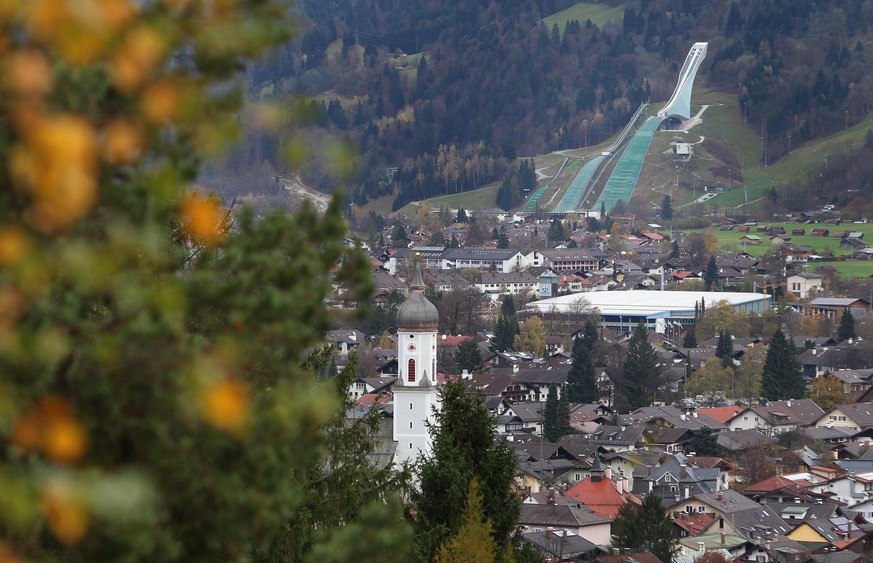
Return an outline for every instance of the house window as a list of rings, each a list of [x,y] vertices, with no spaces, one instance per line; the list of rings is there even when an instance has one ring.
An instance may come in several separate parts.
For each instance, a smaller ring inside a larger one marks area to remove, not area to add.
[[[413,404],[411,401],[409,404],[409,410],[413,410]]]
[[[574,475],[575,481],[580,481],[581,479],[581,474],[579,473],[577,473]]]
[[[691,514],[689,513],[693,513],[693,506],[691,505],[687,505],[685,508],[685,512]]]
[[[744,416],[743,419],[744,421],[748,421],[748,416]]]
[[[409,359],[408,362],[408,375],[407,373],[408,382],[414,382],[416,379],[416,368],[414,359]]]
[[[698,512],[700,513],[704,513],[705,511],[705,507],[703,506],[699,506],[698,508]]]
[[[839,416],[839,421],[846,421],[846,416]]]
[[[836,421],[837,419],[838,418],[834,415],[830,415],[832,416],[829,416],[829,419],[833,421]]]

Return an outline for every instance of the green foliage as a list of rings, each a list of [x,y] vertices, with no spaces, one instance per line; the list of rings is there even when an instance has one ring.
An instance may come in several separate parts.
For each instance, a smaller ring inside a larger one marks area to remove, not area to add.
[[[549,241],[564,241],[567,237],[565,228],[561,220],[557,219],[553,219],[550,225],[548,236]]]
[[[708,427],[704,427],[694,431],[691,438],[685,445],[685,452],[694,452],[698,455],[705,456],[721,457],[727,454],[727,451],[717,443],[717,432]]]
[[[662,201],[660,214],[662,219],[668,220],[668,221],[673,219],[673,211],[672,198],[669,193],[665,195]]]
[[[612,527],[613,535],[613,547],[635,551],[649,551],[662,561],[671,561],[677,548],[673,532],[673,521],[665,511],[660,498],[655,493],[649,493],[642,497],[642,502],[639,506],[631,502],[627,502],[620,508]]]
[[[694,348],[698,345],[696,336],[696,332],[694,326],[690,326],[683,337],[683,341],[682,346],[685,348]]]
[[[465,370],[471,373],[477,372],[481,369],[483,360],[479,346],[477,341],[473,338],[464,340],[459,344],[456,356],[456,361],[460,369]]]
[[[776,400],[802,398],[805,393],[805,389],[802,371],[793,346],[789,340],[785,337],[781,330],[777,330],[771,339],[763,367],[761,379],[761,388],[762,396],[770,400]]]
[[[716,357],[721,358],[722,366],[726,368],[733,366],[733,342],[731,336],[728,332],[723,330],[719,332],[719,334],[715,353]]]
[[[572,353],[572,360],[567,379],[567,393],[569,401],[575,403],[596,403],[599,399],[599,395],[591,351],[591,347],[587,343],[587,338],[583,335],[579,335],[574,339]]]
[[[661,385],[662,375],[659,356],[649,341],[647,329],[643,324],[639,324],[633,330],[629,342],[627,355],[624,364],[620,390],[628,406],[632,410],[652,404],[655,398],[656,393]]]
[[[463,514],[462,524],[456,535],[448,542],[442,545],[434,558],[435,563],[493,563],[497,557],[497,545],[493,536],[493,529],[489,520],[485,517],[483,509],[483,495],[478,489],[477,479],[471,481]]]
[[[838,341],[845,341],[856,337],[855,328],[854,317],[849,308],[844,309],[844,310],[839,323],[836,336]]]
[[[371,290],[366,257],[343,246],[342,194],[319,213],[308,203],[296,214],[241,212],[233,218],[216,197],[193,192],[200,162],[232,141],[242,109],[241,91],[230,82],[247,62],[288,39],[292,26],[283,3],[242,0],[220,8],[191,2],[182,9],[172,3],[104,3],[94,10],[59,2],[35,32],[32,6],[16,5],[0,14],[9,42],[3,57],[5,77],[0,173],[5,189],[0,201],[0,294],[5,299],[0,360],[0,429],[5,445],[1,462],[0,539],[4,558],[39,561],[236,561],[270,558],[274,547],[286,547],[298,560],[315,551],[337,553],[356,530],[378,535],[384,553],[401,553],[408,532],[398,525],[399,503],[381,492],[401,487],[396,475],[368,466],[377,413],[351,424],[344,416],[352,368],[331,379],[317,377],[330,363],[303,357],[319,345],[336,318],[326,306],[333,279],[350,288],[350,298],[365,301]],[[270,120],[296,122],[304,117],[269,108]]]
[[[714,255],[710,255],[704,274],[704,286],[706,291],[711,291],[716,285],[718,281],[718,273],[716,261]]]
[[[566,407],[566,392],[562,393],[562,398],[558,398],[557,388],[554,383],[549,385],[546,401],[543,412],[543,436],[550,442],[556,442],[569,431],[569,412]]]
[[[495,424],[480,394],[466,394],[463,384],[450,382],[441,389],[442,409],[436,415],[432,429],[434,436],[432,453],[421,461],[418,468],[419,488],[412,494],[411,503],[415,511],[409,515],[415,530],[415,559],[422,561],[432,561],[439,549],[457,535],[463,524],[464,507],[467,502],[471,482],[475,479],[483,491],[489,491],[484,497],[482,507],[483,519],[491,522],[497,552],[502,553],[513,544],[519,513],[519,499],[511,490],[516,462],[514,451],[503,441],[496,442]]]

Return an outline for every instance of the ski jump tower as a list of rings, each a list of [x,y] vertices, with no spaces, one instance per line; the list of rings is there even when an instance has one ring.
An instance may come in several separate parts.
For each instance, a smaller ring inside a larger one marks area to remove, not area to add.
[[[708,42],[698,42],[693,45],[687,56],[679,76],[675,90],[666,105],[658,113],[658,117],[665,118],[673,116],[679,116],[685,119],[690,118],[690,102],[693,83],[698,69],[706,55]]]

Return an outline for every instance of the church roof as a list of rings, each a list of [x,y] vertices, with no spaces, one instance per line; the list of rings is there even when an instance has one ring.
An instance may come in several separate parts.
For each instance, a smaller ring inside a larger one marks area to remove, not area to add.
[[[399,329],[428,329],[437,330],[439,322],[438,310],[424,295],[424,286],[420,269],[417,268],[413,281],[410,285],[411,293],[405,302],[397,310],[397,325]]]

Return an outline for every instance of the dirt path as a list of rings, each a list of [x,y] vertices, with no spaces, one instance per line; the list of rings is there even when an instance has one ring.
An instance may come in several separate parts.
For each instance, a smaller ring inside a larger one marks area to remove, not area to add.
[[[285,190],[291,192],[296,196],[302,199],[307,199],[311,200],[319,212],[325,212],[327,207],[331,200],[332,196],[322,193],[310,188],[306,187],[302,182],[298,174],[294,178],[280,177]]]

